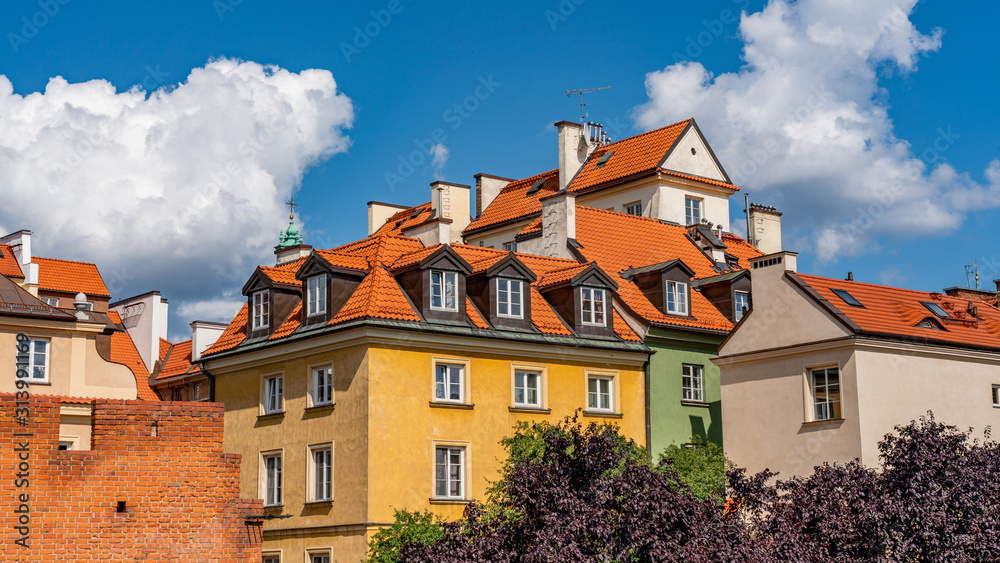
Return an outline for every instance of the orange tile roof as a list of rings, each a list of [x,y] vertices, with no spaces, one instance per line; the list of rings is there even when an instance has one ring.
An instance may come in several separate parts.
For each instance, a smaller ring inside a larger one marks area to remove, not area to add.
[[[411,265],[419,263],[420,261],[438,251],[442,247],[441,243],[436,245],[420,249],[420,250],[407,254],[401,256],[390,265],[391,269],[396,270],[404,268]]]
[[[592,262],[576,263],[570,266],[558,269],[549,270],[536,281],[536,287],[542,289],[571,280],[575,276],[590,266]]]
[[[275,330],[270,339],[273,340],[285,337],[295,331],[300,326],[302,318],[302,304],[300,301],[289,316],[276,331]]]
[[[369,267],[368,261],[363,257],[351,254],[340,253],[327,250],[316,250],[315,252],[332,266],[360,271],[367,271]]]
[[[540,198],[558,192],[558,168],[508,184],[476,219],[471,222],[464,232],[469,233],[481,229],[520,218],[524,218],[541,212],[541,205]],[[535,193],[530,196],[526,194],[537,181],[545,179],[545,184]]]
[[[95,264],[38,257],[34,257],[31,262],[39,264],[39,289],[64,292],[76,294],[80,292],[92,296],[110,297],[108,290]]]
[[[0,244],[0,275],[17,278],[23,278],[24,275],[10,245],[4,244]]]
[[[197,366],[193,366],[191,361],[192,353],[192,340],[187,340],[172,345],[169,355],[155,379],[160,380],[187,374],[192,372],[192,368],[198,371]]]
[[[641,339],[624,320],[618,312],[617,310],[613,310],[614,322],[613,321],[615,334],[624,340],[635,341],[641,341]]]
[[[159,401],[159,398],[149,385],[149,373],[131,338],[126,332],[115,331],[111,334],[110,351],[110,358],[111,362],[124,365],[132,371],[137,385],[137,396],[138,400]],[[108,315],[114,323],[121,324],[121,319],[116,311],[110,311]]]
[[[279,267],[275,267],[259,266],[261,272],[273,282],[275,283],[287,285],[299,285],[302,283],[294,277],[298,268],[293,269],[286,267],[286,264]]]
[[[386,221],[374,234],[384,234],[403,235],[403,231],[409,228],[420,224],[430,219],[432,215],[431,204],[432,203],[429,202],[400,211],[389,217]]]
[[[472,323],[478,328],[485,329],[489,328],[489,326],[480,314],[470,299],[467,296],[466,301],[466,307],[467,315]]]
[[[605,145],[595,150],[568,187],[570,191],[578,192],[594,186],[643,172],[657,169],[666,154],[690,123],[690,119]],[[597,167],[600,156],[613,151],[614,155],[602,166]]]
[[[1000,350],[1000,310],[982,302],[935,293],[801,274],[796,275],[837,310],[858,326],[861,332],[939,342],[954,345],[967,346]],[[921,301],[936,303],[951,315],[953,319],[940,319],[924,306]],[[845,290],[865,307],[852,307],[834,293],[834,289]],[[915,326],[927,317],[939,321],[945,330],[935,330]],[[966,314],[970,303],[978,309],[978,319]]]
[[[532,308],[531,309],[531,318],[533,326],[544,333],[569,336],[573,334],[566,326],[555,311],[551,308],[537,289],[533,285],[530,287]]]
[[[371,272],[362,282],[338,313],[330,320],[329,324],[335,324],[346,321],[361,318],[378,318],[399,320],[420,321],[419,317],[414,311],[395,280],[384,267],[374,267]]]
[[[518,233],[517,233],[516,237],[522,237],[526,238],[536,233],[541,233],[542,229],[542,220],[541,215],[534,220],[526,226]]]
[[[203,356],[232,349],[239,345],[246,337],[248,317],[248,303],[245,303],[241,309],[230,323],[218,340],[203,353]]]
[[[171,347],[173,343],[163,338],[159,338],[159,354],[158,359],[162,362],[165,358]]]

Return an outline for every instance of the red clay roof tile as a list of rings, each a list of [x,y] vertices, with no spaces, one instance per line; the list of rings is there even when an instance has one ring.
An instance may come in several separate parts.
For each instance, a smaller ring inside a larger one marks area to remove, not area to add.
[[[471,222],[464,232],[468,233],[515,219],[527,217],[541,212],[541,205],[540,198],[558,192],[558,169],[550,171],[513,182],[504,187],[494,200],[487,207],[480,216]],[[532,195],[526,194],[538,180],[545,180],[544,184]]]
[[[690,119],[611,143],[597,149],[568,186],[569,191],[579,192],[594,186],[643,172],[657,169],[666,154],[691,121]],[[598,167],[599,157],[609,152],[615,153],[604,165]]]
[[[76,294],[80,292],[93,296],[110,297],[108,290],[95,264],[39,257],[34,257],[31,262],[39,264],[39,289],[64,292]]]
[[[157,375],[155,380],[160,380],[190,373],[193,367],[191,362],[192,352],[192,340],[187,340],[182,342],[174,344],[166,361]]]
[[[126,332],[116,331],[111,334],[110,359],[113,363],[117,363],[127,366],[133,373],[137,386],[137,396],[138,400],[159,401],[159,398],[148,384],[149,373],[130,336]],[[110,311],[108,315],[114,323],[121,324],[121,319],[116,311]]]
[[[275,340],[287,336],[296,330],[301,325],[302,311],[302,303],[300,301],[286,320],[282,324],[271,336],[269,340]]]
[[[4,244],[0,244],[0,275],[16,278],[23,278],[24,275],[10,245]]]
[[[384,267],[374,267],[370,274],[366,277],[338,313],[330,320],[329,324],[334,324],[360,318],[377,318],[399,320],[419,321],[420,319],[414,311],[395,280]]]
[[[248,317],[248,304],[246,302],[241,309],[230,323],[218,340],[203,353],[204,356],[232,349],[239,345],[246,337]]]
[[[467,296],[466,301],[466,307],[467,315],[475,327],[485,329],[489,328],[489,325],[488,325],[475,307],[471,300]]]

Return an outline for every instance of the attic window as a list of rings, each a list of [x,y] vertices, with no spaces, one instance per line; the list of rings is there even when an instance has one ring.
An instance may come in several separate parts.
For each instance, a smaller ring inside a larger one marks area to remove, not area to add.
[[[537,180],[529,189],[526,194],[529,196],[533,195],[538,192],[541,188],[546,182],[546,179],[542,178],[544,179]]]
[[[945,330],[935,319],[927,318],[917,323],[916,327],[934,330]]]
[[[832,289],[832,291],[846,303],[851,306],[854,307],[864,308],[864,305],[845,290],[837,289]]]
[[[596,165],[595,168],[599,168],[605,165],[610,159],[613,155],[615,151],[609,151],[601,156]]]
[[[941,306],[933,302],[921,301],[920,303],[933,313],[939,318],[948,319],[952,318],[950,314],[945,311]]]
[[[414,219],[420,215],[423,210],[420,208],[416,208],[418,209],[414,210],[410,217],[411,220]]]

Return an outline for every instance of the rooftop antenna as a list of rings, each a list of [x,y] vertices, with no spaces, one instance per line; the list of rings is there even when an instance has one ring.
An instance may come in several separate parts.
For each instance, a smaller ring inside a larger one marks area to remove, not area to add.
[[[585,112],[584,107],[589,104],[584,103],[583,98],[584,94],[613,88],[613,86],[608,86],[604,87],[567,90],[566,94],[569,98],[576,93],[580,96],[580,118],[581,126],[585,122],[587,115]]]
[[[975,276],[975,289],[980,290],[979,279],[978,260],[975,260],[973,265],[964,265],[967,278],[967,286],[971,288],[971,283],[969,279],[969,275],[974,272]]]

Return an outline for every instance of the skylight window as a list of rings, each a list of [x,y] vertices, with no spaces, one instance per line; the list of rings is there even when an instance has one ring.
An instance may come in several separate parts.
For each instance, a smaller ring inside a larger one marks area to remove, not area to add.
[[[599,168],[605,165],[610,159],[613,156],[614,152],[613,150],[602,155],[596,164],[595,168]]]
[[[417,208],[419,209],[414,210],[410,217],[410,219],[414,219],[419,216],[422,213],[423,209],[421,208]]]
[[[946,311],[939,305],[937,303],[925,301],[921,301],[921,304],[924,306],[938,317],[940,318],[947,319],[952,318],[950,314]]]
[[[851,306],[854,307],[864,308],[864,305],[849,293],[845,290],[839,289],[832,289],[832,291],[846,303]]]
[[[540,179],[535,182],[529,189],[526,195],[532,195],[538,192],[541,188],[546,182],[546,179]]]

